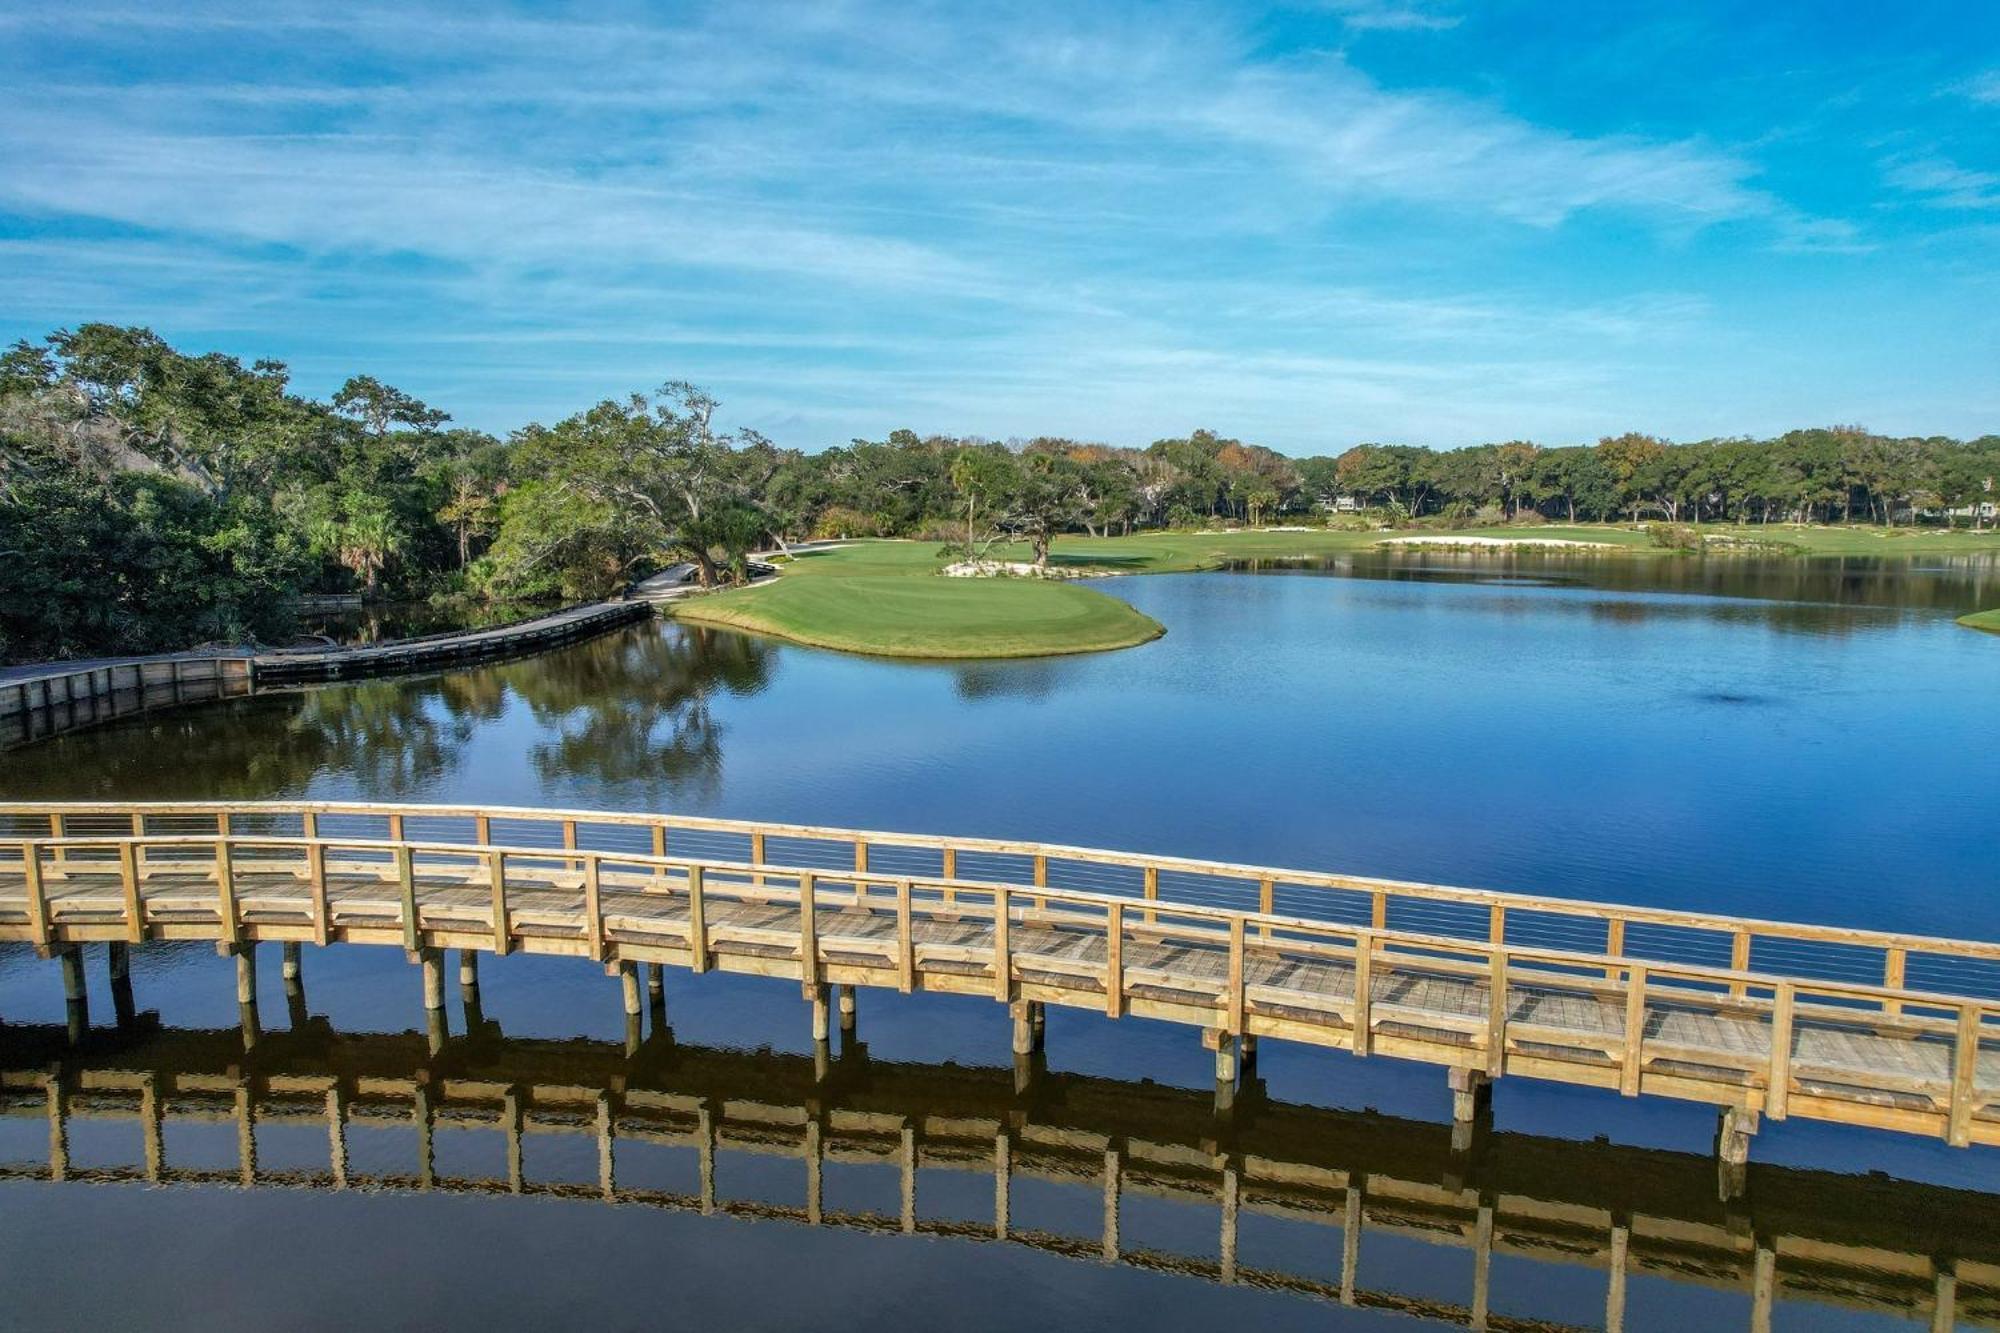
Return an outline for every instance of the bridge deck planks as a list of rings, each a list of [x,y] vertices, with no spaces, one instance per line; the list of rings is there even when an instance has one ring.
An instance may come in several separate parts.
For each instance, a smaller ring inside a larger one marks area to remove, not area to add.
[[[1948,1040],[1887,1035],[1862,1025],[1802,1017],[1794,1026],[1791,1060],[1794,1077],[1834,1088],[1936,1097],[1949,1095],[1954,1054]],[[1277,1013],[1338,1032],[1352,1020],[1354,965],[1252,934],[1245,945],[1244,980],[1248,1011]],[[1768,1065],[1771,1029],[1759,1016],[1733,1016],[1691,995],[1688,1001],[1648,1001],[1643,1047],[1649,1060],[1747,1075]],[[1490,986],[1486,978],[1426,969],[1420,960],[1397,958],[1392,972],[1379,959],[1370,990],[1373,1024],[1466,1040],[1486,1028]],[[1624,1044],[1624,1002],[1539,980],[1509,984],[1506,999],[1510,1039],[1605,1062]],[[1034,909],[1032,890],[1021,889],[1008,919],[1015,970],[1041,983],[1102,995],[1107,942],[1103,928]],[[1175,940],[1129,920],[1121,955],[1128,992],[1217,1006],[1228,984],[1229,952],[1218,942]],[[726,882],[709,888],[704,901],[709,950],[797,960],[802,934],[795,890]],[[602,925],[612,943],[686,946],[691,912],[684,878],[607,874],[601,896]],[[911,934],[917,970],[992,975],[994,944],[990,907],[928,902],[912,905]],[[816,902],[815,927],[821,958],[894,971],[899,937],[896,910],[879,897],[857,904],[838,892]],[[583,940],[588,932],[581,875],[553,872],[509,875],[506,893],[510,929],[519,934]],[[421,867],[414,880],[422,930],[492,934],[492,892],[481,866]],[[55,925],[124,920],[122,881],[112,869],[72,860],[64,872],[46,876],[43,895]],[[153,922],[219,922],[217,882],[206,863],[179,870],[170,862],[150,866],[140,884],[146,915]],[[401,889],[378,865],[329,869],[329,917],[334,928],[400,925]],[[234,879],[242,920],[246,924],[311,924],[311,891],[298,871],[240,863]],[[27,921],[26,885],[19,870],[0,870],[0,924]],[[1982,1042],[1972,1081],[1983,1108],[2000,1090],[2000,1047]]]

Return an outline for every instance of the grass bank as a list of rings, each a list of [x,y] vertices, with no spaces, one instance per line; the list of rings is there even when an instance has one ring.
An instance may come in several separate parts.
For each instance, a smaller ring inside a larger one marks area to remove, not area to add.
[[[672,614],[685,621],[766,634],[819,647],[876,655],[921,658],[1003,658],[1083,653],[1135,646],[1164,634],[1162,625],[1120,600],[1088,588],[1035,579],[951,579],[930,576],[934,561],[869,558],[878,551],[873,544],[804,556],[776,582],[691,599],[676,605]],[[883,543],[935,552],[935,543]],[[829,559],[849,551],[864,552],[839,561]],[[832,573],[828,566],[865,571]]]
[[[945,560],[936,541],[870,540],[800,552],[775,582],[693,598],[676,604],[672,615],[690,622],[765,634],[820,647],[865,654],[923,658],[1024,657],[1100,651],[1141,644],[1165,632],[1161,625],[1113,596],[1054,580],[937,578]],[[1470,530],[1330,531],[1151,532],[1124,537],[1065,536],[1056,543],[1050,563],[1078,576],[1206,571],[1243,561],[1323,558],[1372,548],[1387,539],[1415,537],[1574,543],[1602,549],[1607,558],[1697,558],[1660,548],[1647,532],[1623,525],[1545,525]],[[1702,526],[1703,536],[1729,538],[1747,553],[1847,556],[2000,555],[2000,533],[1913,532],[1906,530]],[[1026,546],[996,548],[995,559],[1028,561]],[[1704,546],[1705,557],[1728,558],[1732,545],[1714,541]],[[2000,630],[1970,616],[1964,623]]]
[[[2000,607],[1960,617],[1958,623],[1967,627],[2000,635]]]

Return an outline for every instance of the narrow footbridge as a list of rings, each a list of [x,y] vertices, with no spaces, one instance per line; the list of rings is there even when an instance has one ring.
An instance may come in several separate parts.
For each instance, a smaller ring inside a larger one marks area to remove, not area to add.
[[[638,1013],[640,963],[754,974],[801,981],[819,1039],[827,1037],[831,987],[984,995],[1013,1008],[1016,1055],[1032,1050],[1047,1003],[1188,1025],[1216,1051],[1218,1085],[1233,1083],[1245,1044],[1273,1038],[1432,1064],[1450,1071],[1457,1119],[1470,1121],[1493,1078],[1509,1076],[1708,1103],[1724,1110],[1723,1160],[1740,1162],[1760,1118],[1799,1117],[1937,1136],[1954,1145],[2000,1145],[2000,945],[1044,845],[642,814],[341,803],[0,804],[0,936],[61,956],[80,997],[79,944],[203,938],[239,955],[239,987],[258,941],[399,946],[424,968],[426,1006],[443,1007],[441,949],[588,957],[623,978],[627,1013]]]

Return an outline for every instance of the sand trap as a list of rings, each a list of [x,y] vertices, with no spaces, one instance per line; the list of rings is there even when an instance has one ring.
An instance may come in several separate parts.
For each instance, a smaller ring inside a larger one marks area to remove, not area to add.
[[[1599,550],[1615,549],[1612,544],[1565,539],[1460,535],[1419,535],[1387,538],[1378,541],[1375,545],[1419,545],[1470,548],[1572,548]]]

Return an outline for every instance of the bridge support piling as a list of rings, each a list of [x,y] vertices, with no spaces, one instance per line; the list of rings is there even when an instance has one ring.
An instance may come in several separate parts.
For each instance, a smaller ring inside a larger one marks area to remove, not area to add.
[[[461,948],[458,952],[458,982],[462,994],[469,991],[476,991],[479,985],[478,962],[478,953],[473,949]]]
[[[617,965],[620,982],[623,1010],[628,1019],[638,1018],[643,1012],[641,989],[637,963],[626,961]]]
[[[1719,1198],[1725,1202],[1741,1198],[1746,1188],[1750,1141],[1758,1131],[1760,1119],[1759,1112],[1739,1107],[1727,1107],[1720,1114],[1716,1144]]]
[[[297,942],[284,942],[282,946],[281,977],[287,984],[286,988],[288,993],[302,980],[301,945]]]
[[[805,987],[806,997],[811,1004],[812,1018],[812,1039],[817,1045],[829,1042],[831,1032],[829,987],[823,983],[807,983]]]
[[[247,942],[235,947],[236,997],[239,1005],[254,1005],[257,998],[257,982],[255,945]]]
[[[666,998],[664,986],[664,964],[648,964],[647,977],[648,1006],[655,1035],[668,1034],[668,1019]]]
[[[1043,1014],[1043,1005],[1039,1002],[1016,1000],[1009,1006],[1013,1022],[1012,1051],[1016,1056],[1024,1056],[1042,1050],[1045,1044],[1045,1024]]]
[[[1233,1034],[1214,1029],[1205,1029],[1203,1033],[1203,1045],[1215,1052],[1215,1108],[1218,1115],[1228,1114],[1234,1108],[1241,1065],[1240,1037]]]
[[[428,1011],[442,1011],[444,1004],[444,987],[443,966],[441,952],[434,949],[423,949],[418,951],[417,961],[422,970],[423,1006]]]
[[[1453,1097],[1453,1119],[1452,1152],[1456,1155],[1470,1154],[1482,1127],[1490,1124],[1492,1087],[1490,1076],[1482,1071],[1462,1068],[1454,1068],[1449,1071],[1448,1080]]]
[[[88,1002],[87,985],[80,946],[72,945],[61,949],[58,955],[62,974],[69,1041],[72,1045],[80,1042],[88,1031]]]
[[[857,1024],[857,1003],[856,990],[853,985],[838,986],[838,1011],[840,1031],[844,1044],[852,1041],[855,1037]]]
[[[117,1025],[122,1029],[131,1027],[136,1022],[136,1005],[130,974],[130,959],[129,944],[122,942],[112,942],[107,947],[109,980]]]

